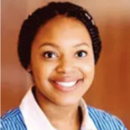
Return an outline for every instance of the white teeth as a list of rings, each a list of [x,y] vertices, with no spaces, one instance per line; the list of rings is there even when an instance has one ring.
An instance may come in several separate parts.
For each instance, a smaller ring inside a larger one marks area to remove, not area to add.
[[[71,87],[75,85],[77,81],[72,81],[74,82],[55,82],[58,84],[64,87]]]

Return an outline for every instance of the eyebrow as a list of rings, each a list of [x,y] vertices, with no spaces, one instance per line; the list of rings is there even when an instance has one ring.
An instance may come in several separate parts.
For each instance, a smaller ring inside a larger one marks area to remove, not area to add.
[[[82,45],[87,46],[89,47],[89,44],[85,42],[78,44],[73,47],[75,47],[84,46]]]
[[[40,47],[40,48],[44,46],[51,46],[57,48],[59,48],[59,46],[54,44],[55,43],[50,43],[47,42],[43,43]]]
[[[38,48],[40,48],[44,46],[51,46],[57,48],[59,48],[59,46],[54,44],[55,43],[51,43],[48,42],[44,43]],[[89,48],[89,45],[85,42],[72,46],[75,47],[84,46],[88,46]]]

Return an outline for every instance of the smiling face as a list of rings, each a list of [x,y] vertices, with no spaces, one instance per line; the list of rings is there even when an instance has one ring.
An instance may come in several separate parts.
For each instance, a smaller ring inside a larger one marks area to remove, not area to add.
[[[85,26],[79,21],[74,18],[69,18],[62,16],[57,16],[51,20],[41,27],[34,40],[32,44],[31,51],[31,62],[29,68],[32,68],[31,69],[33,73],[33,77],[35,84],[36,87],[39,91],[41,95],[49,101],[55,104],[63,106],[71,105],[77,103],[89,88],[93,80],[94,74],[94,69],[95,67],[94,62],[94,58],[92,46],[92,42],[88,32]]]

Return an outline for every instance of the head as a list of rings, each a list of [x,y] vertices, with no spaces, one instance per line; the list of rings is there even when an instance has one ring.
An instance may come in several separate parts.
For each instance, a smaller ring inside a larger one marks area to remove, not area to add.
[[[57,3],[53,2],[48,4],[48,5],[38,9],[31,15],[25,20],[22,26],[19,37],[18,52],[20,61],[23,67],[29,72],[31,72],[31,76],[33,77],[34,84],[39,93],[49,101],[55,104],[60,105],[69,105],[77,103],[79,100],[85,93],[91,85],[94,77],[95,69],[95,64],[97,63],[101,49],[101,43],[99,35],[98,30],[92,18],[88,12],[83,8],[68,2],[60,3],[62,2]]]

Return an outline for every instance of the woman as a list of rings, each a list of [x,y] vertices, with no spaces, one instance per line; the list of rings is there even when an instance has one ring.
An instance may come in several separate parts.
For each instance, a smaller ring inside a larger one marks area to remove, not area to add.
[[[98,31],[93,19],[87,11],[81,7],[68,2],[52,2],[47,5],[43,7],[38,9],[31,15],[25,20],[22,26],[19,37],[18,52],[20,61],[25,70],[31,74],[34,84],[34,85],[27,93],[23,99],[19,107],[6,113],[1,119],[1,129],[4,130],[72,130],[126,130],[126,129],[122,122],[114,116],[111,115],[105,112],[91,107],[86,105],[82,97],[87,91],[91,85],[94,77],[95,69],[95,64],[97,63],[101,49],[101,43]]]

